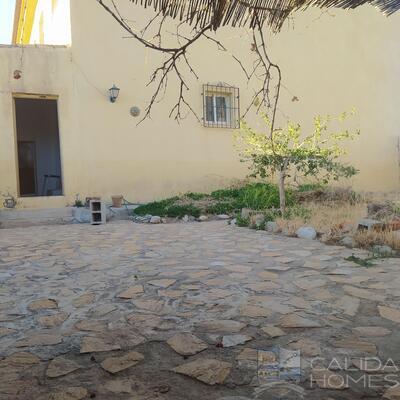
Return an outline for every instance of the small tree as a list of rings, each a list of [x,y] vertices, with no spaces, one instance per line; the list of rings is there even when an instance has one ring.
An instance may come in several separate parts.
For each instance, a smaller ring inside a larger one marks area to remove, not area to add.
[[[341,161],[341,157],[346,154],[346,150],[341,146],[341,142],[354,139],[360,131],[352,132],[346,130],[335,132],[329,132],[329,123],[335,120],[340,124],[344,122],[347,117],[347,113],[343,113],[337,117],[326,116],[324,117],[318,116],[314,118],[314,128],[311,134],[304,136],[300,125],[289,121],[284,129],[271,129],[271,122],[267,115],[262,115],[270,133],[266,134],[258,133],[251,128],[245,121],[241,121],[241,128],[238,135],[239,149],[242,162],[250,162],[251,176],[263,178],[277,174],[280,199],[281,214],[285,212],[286,201],[285,194],[285,186],[286,180],[294,170],[304,175],[317,177],[326,183],[330,180],[337,180],[341,177],[349,178],[358,172],[354,167]]]

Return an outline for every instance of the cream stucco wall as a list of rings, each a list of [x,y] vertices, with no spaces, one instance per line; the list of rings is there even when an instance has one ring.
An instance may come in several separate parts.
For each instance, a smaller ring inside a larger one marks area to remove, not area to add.
[[[0,192],[17,193],[17,169],[12,93],[54,94],[58,96],[62,173],[65,197],[19,198],[20,207],[42,207],[61,206],[73,201],[77,192],[82,197],[99,195],[108,200],[111,195],[121,193],[131,201],[145,201],[189,190],[209,190],[245,176],[247,169],[238,160],[231,130],[204,128],[191,115],[179,125],[167,117],[175,96],[171,93],[153,110],[153,118],[137,126],[137,120],[129,115],[130,106],[138,106],[143,110],[152,92],[145,84],[158,58],[129,39],[123,39],[124,31],[93,1],[71,0],[72,47],[0,47]],[[360,141],[351,145],[349,158],[362,171],[352,183],[359,189],[374,190],[391,190],[399,188],[398,154],[396,147],[400,124],[398,78],[400,71],[400,46],[398,42],[400,15],[385,18],[370,6],[353,11],[332,11],[322,14],[318,9],[296,14],[293,25],[284,27],[281,33],[270,38],[271,55],[280,65],[283,71],[285,89],[282,96],[280,122],[285,121],[285,115],[307,125],[315,114],[338,113],[356,106],[358,113],[352,124],[362,130]],[[201,116],[202,110],[201,84],[209,82],[223,82],[240,87],[242,105],[247,104],[251,94],[238,64],[233,61],[230,54],[219,51],[208,41],[197,45],[190,53],[200,80],[187,77],[191,87],[190,97],[194,108]],[[244,31],[224,28],[218,34],[232,53],[248,58],[251,37]],[[114,82],[121,88],[119,99],[113,104],[107,99],[107,90]],[[127,7],[137,20],[146,18],[148,11]],[[15,80],[12,73],[17,69],[22,71],[21,79]],[[290,101],[294,95],[298,97],[298,102]]]

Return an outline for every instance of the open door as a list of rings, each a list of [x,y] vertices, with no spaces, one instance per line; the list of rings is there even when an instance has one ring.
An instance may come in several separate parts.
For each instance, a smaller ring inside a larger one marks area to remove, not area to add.
[[[19,190],[19,196],[53,196],[62,195],[62,180],[59,137],[57,99],[28,98],[14,97],[15,106],[18,160]]]

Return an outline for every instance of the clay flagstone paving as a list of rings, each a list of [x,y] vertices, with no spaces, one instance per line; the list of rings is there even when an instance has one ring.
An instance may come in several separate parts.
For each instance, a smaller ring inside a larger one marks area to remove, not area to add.
[[[388,388],[400,379],[400,264],[399,259],[377,260],[375,266],[366,269],[344,259],[352,254],[363,256],[363,251],[325,245],[317,241],[290,238],[228,225],[225,221],[152,225],[122,221],[100,226],[79,225],[47,226],[0,230],[0,400],[149,399],[194,400],[275,399],[400,399],[400,388]],[[301,379],[288,382],[281,374],[282,364],[278,364],[279,378],[274,381],[262,380],[259,374],[262,362],[277,363],[275,346],[301,353]],[[373,384],[366,379],[373,377]]]

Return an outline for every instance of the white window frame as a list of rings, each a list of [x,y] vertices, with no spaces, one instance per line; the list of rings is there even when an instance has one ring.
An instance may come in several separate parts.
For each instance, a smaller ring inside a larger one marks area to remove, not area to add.
[[[208,126],[223,127],[229,127],[231,123],[230,118],[231,120],[231,115],[230,110],[232,106],[232,93],[225,93],[217,92],[212,91],[212,92],[205,92],[206,99],[208,97],[212,97],[212,108],[213,120],[208,120],[207,117],[208,116],[207,101],[205,101],[205,113],[204,117],[206,122]],[[225,99],[225,120],[218,120],[217,107],[217,97],[221,97]]]

